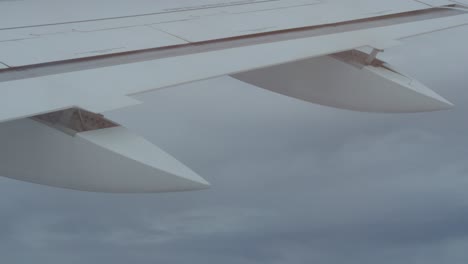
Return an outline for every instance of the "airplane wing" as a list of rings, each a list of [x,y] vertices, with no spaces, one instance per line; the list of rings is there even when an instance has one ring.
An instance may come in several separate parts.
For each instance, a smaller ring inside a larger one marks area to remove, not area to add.
[[[433,111],[450,108],[452,104],[422,84],[377,57],[378,53],[400,43],[405,38],[468,24],[468,13],[463,1],[435,0],[356,0],[202,0],[198,1],[140,0],[81,0],[0,1],[0,163],[0,175],[30,182],[78,190],[102,192],[161,192],[194,190],[209,187],[208,182],[161,149],[104,116],[107,111],[140,104],[132,95],[226,75],[268,90],[309,102],[351,110],[373,112],[412,112]]]

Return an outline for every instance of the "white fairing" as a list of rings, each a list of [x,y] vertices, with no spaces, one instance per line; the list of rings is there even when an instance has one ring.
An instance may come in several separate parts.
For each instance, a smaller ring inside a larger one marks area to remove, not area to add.
[[[142,138],[131,133],[123,127],[115,127],[79,133],[73,136],[28,118],[0,124],[0,175],[6,176],[25,181],[59,187],[85,191],[123,193],[134,192],[162,192],[194,190],[207,188],[209,184],[194,172],[156,146]]]
[[[365,66],[361,68],[341,61],[329,56],[314,58],[233,75],[237,79],[278,93],[310,102],[333,107],[366,112],[421,112],[441,110],[451,108],[452,104],[416,80],[383,67]]]

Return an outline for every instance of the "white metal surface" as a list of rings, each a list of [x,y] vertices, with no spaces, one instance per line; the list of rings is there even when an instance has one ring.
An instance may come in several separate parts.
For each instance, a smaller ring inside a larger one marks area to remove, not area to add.
[[[105,192],[159,192],[195,190],[207,188],[209,184],[194,172],[160,149],[142,138],[131,133],[122,127],[116,127],[79,133],[75,136],[71,136],[60,131],[30,119],[22,119],[0,124],[0,175],[20,180],[52,186],[86,191]]]
[[[426,3],[427,5],[434,6],[439,6],[453,4],[455,3],[453,1],[441,0],[417,0],[422,3]]]
[[[159,0],[155,1],[149,0],[104,0],[100,1],[86,0],[79,1],[67,0],[27,0],[23,1],[6,1],[0,2],[0,29],[86,21],[136,17],[141,16],[149,16],[180,13],[174,18],[197,20],[204,17],[211,16],[216,16],[219,24],[226,16],[247,13],[267,13],[278,10],[287,12],[289,8],[299,7],[304,8],[313,7],[311,11],[318,10],[326,13],[313,13],[309,16],[318,15],[314,21],[322,21],[326,16],[328,20],[345,20],[350,17],[372,16],[428,8],[429,6],[413,0],[357,0],[353,1],[343,0],[200,0],[196,1],[188,0]]]
[[[443,110],[451,108],[452,104],[417,81],[409,77],[382,67],[366,66],[362,68],[343,62],[329,56],[323,56],[302,61],[285,64],[234,75],[233,77],[245,82],[285,95],[318,104],[357,111],[374,112],[414,112]]]
[[[272,3],[277,2],[277,0],[199,0],[195,1],[191,0],[180,0],[176,1],[168,0],[102,0],[100,1],[88,0],[75,1],[71,0],[24,0],[22,1],[4,1],[0,2],[0,28],[22,27],[83,21],[102,20],[120,18],[124,18],[186,12],[190,15],[205,14],[203,10],[219,9],[228,8],[234,6],[247,5],[255,8],[258,2],[261,6],[268,6]]]
[[[76,106],[94,112],[103,112],[138,103],[127,96],[134,94],[190,82],[224,75],[228,75],[329,54],[352,49],[363,46],[371,46],[381,49],[385,48],[386,43],[394,44],[394,40],[404,38],[409,36],[456,26],[468,23],[468,14],[458,16],[371,29],[286,41],[229,49],[122,65],[41,77],[5,82],[0,83],[0,91],[4,96],[0,97],[0,121],[4,121],[26,117],[52,111]]]
[[[323,1],[317,4],[293,7],[285,9],[270,9],[260,12],[245,12],[221,16],[209,16],[190,21],[180,21],[156,25],[153,26],[192,42],[204,41],[222,38],[234,37],[249,34],[259,33],[335,23],[386,15],[425,9],[430,7],[415,1],[400,0],[394,1],[382,1],[368,0],[348,1],[332,0],[330,1]]]
[[[156,29],[148,26],[139,26],[124,28],[77,30],[73,28],[61,26],[52,26],[41,28],[41,31],[29,29],[12,30],[11,35],[5,36],[11,32],[9,31],[4,32],[0,31],[0,38],[4,38],[0,43],[0,55],[1,61],[11,67],[35,64],[53,61],[65,60],[137,50],[168,46],[179,45],[187,42]]]
[[[71,1],[40,0],[36,1],[12,1],[0,2],[0,60],[11,67],[87,57],[175,45],[191,42],[196,42],[296,28],[327,24],[425,9],[431,6],[416,1],[406,0],[360,0],[356,1],[334,0],[280,0],[234,1],[220,0],[188,1],[150,1],[146,0],[130,1],[121,0],[115,1]],[[444,5],[452,2],[442,0],[436,5]],[[113,5],[108,9],[106,5]]]
[[[455,1],[451,1],[462,5],[468,6],[468,0],[453,0]]]

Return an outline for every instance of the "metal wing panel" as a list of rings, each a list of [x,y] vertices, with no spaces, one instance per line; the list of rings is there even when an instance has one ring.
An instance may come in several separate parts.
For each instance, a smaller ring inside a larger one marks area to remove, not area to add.
[[[468,0],[453,0],[455,1],[450,1],[452,2],[467,6],[468,6]]]
[[[0,82],[0,116],[0,122],[31,116],[60,109],[72,107],[80,107],[95,112],[103,112],[137,103],[129,100],[128,96],[135,94],[190,82],[259,69],[284,63],[292,62],[321,56],[365,46],[378,46],[384,49],[386,44],[394,45],[394,40],[417,34],[461,25],[468,24],[468,14],[458,16],[378,28],[270,43],[214,51],[113,66],[13,81]],[[115,102],[108,105],[104,102]]]
[[[0,122],[34,115],[45,112],[49,109],[51,111],[77,106],[92,111],[97,108],[101,112],[119,108],[119,105],[113,105],[113,108],[103,109],[103,103],[108,97],[115,98],[176,85],[250,70],[311,57],[319,56],[367,45],[375,40],[375,36],[363,34],[354,35],[360,37],[352,37],[348,34],[343,34],[265,44],[189,55],[95,69],[5,82],[0,83],[0,93],[6,96],[0,97]],[[92,99],[101,97],[101,101]]]
[[[315,12],[310,15],[318,15],[318,20],[328,17],[332,19],[346,20],[348,16],[375,16],[431,7],[418,1],[406,0],[395,0],[391,1],[381,0],[358,0],[354,1],[344,0],[240,0],[236,1],[230,0],[199,0],[195,3],[191,0],[180,0],[176,1],[166,0],[153,1],[149,0],[104,0],[100,1],[86,0],[79,1],[67,0],[41,0],[29,1],[8,1],[0,2],[0,29],[16,28],[87,21],[137,17],[179,13],[186,18],[201,18],[205,16],[215,16],[223,18],[227,15],[233,15],[245,13],[259,13],[273,11],[286,11],[291,8],[298,7],[314,7],[308,11]],[[436,4],[441,5],[452,4],[452,1],[438,0]],[[326,13],[317,13],[313,10],[318,10]]]
[[[236,37],[251,34],[255,34],[281,30],[329,24],[362,19],[426,9],[431,7],[416,1],[398,0],[390,1],[372,0],[344,1],[340,0],[331,0],[314,3],[316,2],[300,6],[292,6],[288,8],[275,8],[254,12],[246,12],[232,13],[202,17],[195,20],[187,21],[178,21],[156,25],[152,26],[192,42],[204,41],[225,38]]]
[[[454,1],[442,0],[418,0],[419,2],[424,3],[431,6],[438,6],[449,5],[454,4]]]
[[[21,29],[26,32],[7,35],[12,30],[4,32],[0,31],[0,38],[4,38],[0,42],[0,61],[11,67],[29,65],[57,61],[66,60],[131,51],[159,47],[179,45],[187,42],[151,27],[146,26],[126,27],[127,28],[96,29],[85,31],[63,26],[58,27],[54,26],[50,26],[39,31],[36,29]]]
[[[69,0],[24,0],[22,1],[4,1],[0,2],[0,29],[27,27],[42,25],[60,24],[87,21],[110,19],[166,14],[181,12],[189,12],[189,15],[196,15],[201,11],[214,9],[242,5],[247,5],[254,6],[258,3],[267,5],[278,0],[241,0],[237,1],[227,0],[197,0],[195,4],[193,0],[179,0],[175,1],[171,0],[104,0],[99,1],[89,0],[83,0],[79,1]]]
[[[191,1],[170,1],[166,0],[154,1],[145,0],[131,1],[126,0],[110,1],[67,1],[41,0],[40,1],[0,2],[0,62],[12,67],[51,62],[164,47],[203,41],[234,37],[281,30],[314,26],[426,9],[431,6],[416,1],[400,0],[389,1],[383,0],[360,0],[356,1],[338,0],[319,1],[315,0],[264,0],[250,1],[204,0],[195,4]],[[438,4],[443,5],[447,1],[443,1]]]

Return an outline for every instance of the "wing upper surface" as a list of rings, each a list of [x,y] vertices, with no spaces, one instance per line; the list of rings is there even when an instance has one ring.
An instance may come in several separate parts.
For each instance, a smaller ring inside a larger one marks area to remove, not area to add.
[[[423,21],[406,24],[298,39],[205,52],[113,66],[11,81],[0,82],[0,91],[4,96],[0,97],[0,122],[39,114],[71,107],[80,107],[93,112],[103,112],[138,103],[127,96],[135,94],[200,80],[238,73],[271,66],[330,54],[366,46],[382,49],[394,44],[395,40],[422,33],[468,24],[468,15],[458,15],[458,16],[442,18],[431,21]]]
[[[14,30],[18,35],[7,37],[3,35],[0,30],[0,61],[11,67],[74,59],[117,53],[161,47],[180,45],[188,42],[151,27],[147,26],[137,26],[129,28],[91,29],[74,28],[70,30],[67,25],[61,25],[33,29],[35,33],[30,33],[31,29],[20,29]]]
[[[391,1],[379,0],[358,0],[354,1],[340,0],[199,0],[195,2],[191,0],[180,0],[176,1],[166,0],[135,0],[131,1],[125,0],[103,0],[99,1],[87,0],[78,1],[68,0],[27,0],[25,1],[5,1],[0,3],[0,29],[41,26],[45,25],[104,20],[143,18],[139,21],[151,21],[159,17],[176,19],[174,20],[188,19],[196,21],[200,18],[211,17],[222,17],[250,13],[266,13],[279,11],[283,13],[289,9],[311,11],[310,16],[314,17],[315,21],[326,19],[337,20],[344,20],[350,17],[363,16],[374,16],[414,10],[428,8],[422,1],[406,0],[395,0]],[[447,0],[439,0],[433,5],[441,5],[454,4]],[[280,19],[284,17],[276,17]]]
[[[190,11],[189,15],[211,13],[202,11],[213,9],[247,5],[255,7],[259,4],[267,3],[275,5],[278,0],[199,0],[195,2],[192,0],[180,0],[176,1],[166,0],[103,0],[99,1],[89,0],[76,1],[70,0],[24,0],[22,1],[6,1],[0,3],[1,11],[2,15],[0,19],[0,29],[11,28],[30,27],[55,24],[60,24],[89,21],[104,20],[110,20],[122,18],[142,17],[146,16],[170,14],[185,12]],[[179,17],[177,16],[168,16],[171,17]]]
[[[196,5],[191,1],[151,1],[147,0],[129,1],[122,0],[114,1],[73,1],[42,0],[38,1],[12,1],[0,2],[0,63],[13,67],[135,51],[249,35],[268,32],[321,25],[427,9],[431,7],[418,1],[400,0],[389,1],[383,0],[360,0],[356,1],[334,0],[265,0],[233,1],[211,0],[197,1]],[[437,5],[446,5],[454,2],[442,0]]]

